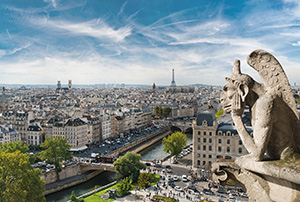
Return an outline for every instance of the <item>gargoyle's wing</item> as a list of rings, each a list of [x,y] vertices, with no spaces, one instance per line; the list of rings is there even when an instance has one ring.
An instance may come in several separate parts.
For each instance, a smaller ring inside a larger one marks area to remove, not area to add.
[[[299,119],[298,115],[295,101],[293,95],[292,90],[288,81],[288,79],[282,67],[275,57],[269,53],[265,51],[261,50],[255,50],[248,56],[247,61],[250,66],[254,68],[258,72],[262,79],[265,88],[267,92],[273,95],[276,95],[283,98],[283,99],[287,104],[294,112],[298,119]]]

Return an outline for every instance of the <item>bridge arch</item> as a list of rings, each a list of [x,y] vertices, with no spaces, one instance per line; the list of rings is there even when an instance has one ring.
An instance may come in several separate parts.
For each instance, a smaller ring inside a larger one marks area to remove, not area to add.
[[[184,132],[186,134],[193,134],[193,130],[192,127],[187,128]]]
[[[170,128],[172,132],[178,132],[176,131],[182,132],[182,131],[179,127],[175,126],[171,126],[171,128]]]

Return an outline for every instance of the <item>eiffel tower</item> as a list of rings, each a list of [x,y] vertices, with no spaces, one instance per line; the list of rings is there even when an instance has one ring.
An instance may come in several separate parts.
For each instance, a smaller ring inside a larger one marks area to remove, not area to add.
[[[174,69],[172,69],[172,79],[170,87],[176,87],[176,85],[174,77]]]

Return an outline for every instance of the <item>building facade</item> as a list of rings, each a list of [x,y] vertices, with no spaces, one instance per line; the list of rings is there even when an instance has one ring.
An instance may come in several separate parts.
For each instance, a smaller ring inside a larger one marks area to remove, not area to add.
[[[33,146],[39,146],[44,140],[44,136],[43,138],[44,133],[43,128],[38,124],[31,124],[33,125],[29,125],[29,127],[27,129],[27,143]]]
[[[192,125],[193,129],[193,150],[192,157],[193,167],[200,168],[200,167],[204,168],[211,165],[213,162],[221,159],[226,160],[233,160],[237,157],[244,155],[248,153],[243,145],[237,132],[234,126],[230,125],[222,124],[218,124],[213,113],[202,113],[198,114],[196,120],[194,120]],[[252,131],[253,130],[249,127],[246,128],[251,135]]]

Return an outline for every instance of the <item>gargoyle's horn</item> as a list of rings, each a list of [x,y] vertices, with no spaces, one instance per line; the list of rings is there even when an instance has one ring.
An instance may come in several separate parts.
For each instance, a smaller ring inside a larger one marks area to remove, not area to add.
[[[240,60],[238,60],[236,59],[233,66],[232,73],[232,74],[236,75],[241,74],[240,65]]]

